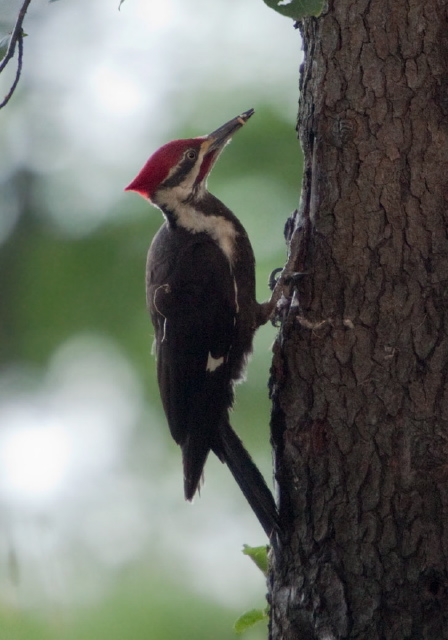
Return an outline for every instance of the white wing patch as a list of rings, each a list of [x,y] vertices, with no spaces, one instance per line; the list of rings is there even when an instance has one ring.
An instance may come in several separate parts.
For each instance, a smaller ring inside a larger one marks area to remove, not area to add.
[[[213,358],[211,354],[209,352],[206,368],[207,371],[212,373],[224,363],[224,357],[217,358]]]

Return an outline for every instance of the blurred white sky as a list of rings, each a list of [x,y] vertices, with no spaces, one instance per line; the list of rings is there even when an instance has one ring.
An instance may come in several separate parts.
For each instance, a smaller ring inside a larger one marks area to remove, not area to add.
[[[64,234],[88,233],[110,215],[123,189],[154,149],[178,133],[179,123],[188,123],[188,135],[207,133],[235,115],[263,101],[290,118],[292,132],[297,111],[300,40],[290,21],[267,8],[262,0],[125,0],[118,12],[118,0],[33,0],[24,26],[26,33],[23,75],[17,96],[0,115],[0,184],[20,165],[46,175],[51,188],[38,195],[51,219]],[[138,422],[155,420],[143,402],[138,380],[126,358],[112,345],[76,336],[53,355],[44,383],[33,384],[33,372],[16,372],[30,379],[29,390],[18,397],[11,393],[11,371],[0,382],[0,555],[4,559],[12,548],[26,569],[22,573],[23,602],[33,602],[35,598],[72,599],[102,585],[101,569],[134,559],[151,546],[160,557],[183,566],[185,582],[228,604],[256,607],[256,594],[264,593],[258,573],[240,553],[241,543],[262,544],[266,541],[258,524],[249,512],[235,514],[234,493],[223,495],[221,486],[232,484],[227,470],[212,459],[207,464],[207,485],[199,504],[184,507],[179,456],[174,473],[158,473],[168,443],[152,439],[151,449],[144,453],[155,482],[141,485],[141,478],[127,467],[120,453]],[[75,544],[87,550],[94,559],[86,583],[76,583],[80,591],[75,595],[67,579],[63,589],[41,590],[42,574],[34,570],[39,563],[63,567]],[[0,18],[12,17],[19,1],[0,3]],[[14,223],[14,205],[3,210],[5,229]],[[10,77],[0,80],[0,96],[7,92]],[[8,597],[9,585],[0,579],[0,595]],[[162,506],[156,496],[163,491],[166,500]],[[176,547],[180,557],[172,560]]]
[[[136,172],[154,150],[172,136],[181,124],[187,123],[195,135],[206,133],[231,117],[261,102],[270,103],[294,122],[296,111],[300,40],[290,21],[271,10],[260,0],[125,0],[118,12],[118,1],[59,0],[50,4],[47,0],[32,0],[25,28],[29,36],[25,40],[24,70],[20,91],[26,91],[26,100],[2,114],[7,126],[0,132],[0,143],[9,153],[0,155],[0,172],[6,175],[19,164],[47,174],[53,189],[42,194],[44,207],[53,218],[58,218],[62,231],[76,233],[89,230],[110,214],[117,199],[117,191],[107,188],[112,173],[120,185],[130,183],[129,166]],[[7,92],[7,77],[0,79],[0,94]],[[70,179],[73,171],[78,175],[77,185]],[[65,207],[53,206],[59,200],[64,199]],[[48,192],[60,197],[48,199]]]

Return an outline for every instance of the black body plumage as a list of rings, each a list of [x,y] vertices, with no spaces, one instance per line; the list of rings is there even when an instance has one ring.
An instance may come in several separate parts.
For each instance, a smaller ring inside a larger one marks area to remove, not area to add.
[[[255,298],[255,261],[251,245],[242,225],[233,213],[205,189],[205,179],[217,155],[209,159],[210,149],[217,146],[215,133],[206,138],[175,142],[188,142],[176,166],[148,197],[163,211],[166,221],[154,238],[148,253],[146,277],[147,302],[155,332],[158,381],[163,405],[172,436],[182,449],[185,498],[191,501],[198,488],[208,454],[211,450],[229,467],[268,535],[278,528],[278,517],[274,500],[260,473],[229,423],[229,412],[233,403],[235,382],[242,377],[256,328],[267,319]],[[143,193],[137,179],[128,187]],[[221,136],[219,152],[226,140]]]

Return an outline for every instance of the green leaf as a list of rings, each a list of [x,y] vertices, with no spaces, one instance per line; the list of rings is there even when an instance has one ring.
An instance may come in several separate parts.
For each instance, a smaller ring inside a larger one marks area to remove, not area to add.
[[[265,576],[267,576],[268,570],[268,553],[269,547],[265,545],[257,547],[252,547],[248,545],[243,545],[243,553],[251,558],[258,568],[262,571]]]
[[[324,0],[264,0],[264,2],[271,8],[281,14],[299,21],[306,16],[319,16],[322,11],[324,3]]]
[[[235,621],[234,626],[234,631],[237,633],[242,633],[253,626],[257,623],[266,620],[268,616],[267,610],[257,609],[253,609],[244,613]]]

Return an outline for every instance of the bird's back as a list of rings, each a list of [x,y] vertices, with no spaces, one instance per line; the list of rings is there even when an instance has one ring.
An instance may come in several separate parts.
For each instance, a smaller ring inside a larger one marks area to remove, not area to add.
[[[198,485],[209,450],[217,447],[220,424],[228,420],[228,411],[233,401],[233,384],[231,376],[231,349],[238,326],[236,290],[230,264],[217,245],[206,233],[188,234],[180,227],[171,227],[166,223],[155,237],[148,253],[147,270],[147,300],[155,331],[158,379],[162,401],[172,435],[183,451],[186,498],[191,499]]]

